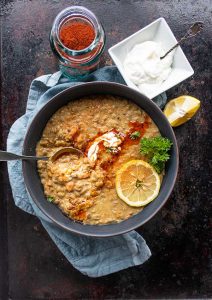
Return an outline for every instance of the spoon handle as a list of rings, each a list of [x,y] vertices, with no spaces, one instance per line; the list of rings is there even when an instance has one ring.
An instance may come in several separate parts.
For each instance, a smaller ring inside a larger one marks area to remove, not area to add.
[[[189,38],[193,37],[194,36],[202,30],[203,26],[203,22],[195,22],[189,29],[183,37],[169,50],[159,59],[163,59],[172,51],[178,46],[183,43],[183,42]]]
[[[13,153],[8,152],[0,150],[0,161],[4,161],[17,160],[48,160],[48,158],[46,157],[27,156],[21,155],[17,155]]]

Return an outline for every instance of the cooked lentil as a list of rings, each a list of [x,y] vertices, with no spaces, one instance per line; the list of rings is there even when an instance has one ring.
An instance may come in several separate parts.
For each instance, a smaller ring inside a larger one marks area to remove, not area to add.
[[[142,207],[139,208],[131,207],[118,198],[115,188],[115,174],[122,164],[133,159],[145,159],[139,152],[139,139],[132,139],[132,133],[139,131],[141,136],[150,137],[156,136],[160,134],[158,128],[146,113],[134,103],[122,98],[109,95],[95,95],[76,100],[61,108],[54,114],[48,122],[44,130],[40,141],[38,142],[36,150],[37,155],[46,155],[50,157],[53,153],[63,147],[73,146],[82,150],[86,155],[80,158],[72,154],[64,155],[60,157],[53,163],[50,161],[38,161],[38,168],[42,183],[44,187],[44,192],[47,197],[52,197],[54,203],[69,217],[87,224],[105,224],[119,222],[126,219],[142,210]],[[120,137],[120,142],[117,148],[106,147],[103,141],[99,142],[98,147],[98,155],[97,160],[92,161],[86,156],[89,148],[95,140],[100,140],[99,137],[108,132],[113,132],[113,136]]]

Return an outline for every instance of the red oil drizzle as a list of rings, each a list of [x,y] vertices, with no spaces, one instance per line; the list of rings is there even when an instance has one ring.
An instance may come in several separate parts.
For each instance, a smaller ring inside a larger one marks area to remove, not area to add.
[[[123,141],[121,145],[120,145],[122,149],[125,149],[130,146],[139,144],[140,140],[144,135],[149,126],[150,122],[148,115],[146,115],[145,118],[144,122],[132,121],[129,122],[129,126],[130,128],[126,135],[125,136]],[[112,157],[107,161],[102,163],[101,166],[104,170],[108,170],[112,165],[118,159],[121,154],[121,151],[117,152],[119,153],[112,154]],[[133,139],[131,138],[131,134],[136,131],[137,131],[141,134],[140,135],[137,139]]]
[[[117,160],[120,155],[120,153],[121,151],[118,152],[114,154],[111,154],[111,158],[106,161],[102,163],[101,164],[100,166],[106,171],[111,167],[113,163]]]
[[[101,163],[101,167],[105,170],[107,171],[112,165],[118,159],[121,154],[121,150],[126,148],[132,145],[138,145],[140,141],[140,140],[144,135],[149,126],[150,122],[150,119],[148,115],[146,115],[144,121],[145,122],[134,121],[130,121],[129,123],[129,127],[130,127],[127,133],[123,135],[117,129],[113,128],[112,130],[104,132],[98,132],[93,138],[88,141],[85,151],[86,156],[90,147],[96,139],[104,134],[109,132],[113,132],[121,136],[122,136],[122,143],[118,146],[122,149],[116,153],[111,153],[111,157],[105,161]],[[103,144],[102,140],[100,143],[99,141],[99,156],[101,156],[101,153],[107,149]],[[139,138],[133,139],[131,138],[131,134],[134,132],[139,132],[140,134]],[[101,160],[98,156],[97,161]]]
[[[140,140],[144,135],[149,126],[149,118],[146,114],[144,122],[132,121],[129,122],[129,126],[130,128],[128,132],[127,133],[126,137],[124,141],[123,146],[125,148],[131,145],[135,145],[139,144]],[[133,139],[131,138],[131,134],[135,132],[139,132],[140,134],[141,135],[137,138]]]
[[[102,162],[100,166],[106,171],[108,171],[111,167],[118,159],[121,154],[121,150],[126,148],[132,145],[138,145],[140,141],[140,140],[144,135],[149,126],[151,120],[147,114],[145,118],[144,122],[132,121],[129,122],[129,127],[130,127],[128,131],[125,135],[121,134],[117,129],[113,129],[109,131],[104,132],[100,132],[100,131],[92,138],[87,141],[87,144],[84,152],[86,156],[90,147],[98,137],[102,136],[104,134],[109,132],[113,132],[121,136],[122,138],[122,143],[118,146],[122,149],[116,153],[111,153],[110,158],[103,162]],[[87,216],[87,214],[85,210],[79,210],[75,215],[77,220],[82,221],[86,220]],[[101,157],[101,152],[106,151],[107,148],[103,145],[103,141],[100,141],[98,145],[99,145],[99,153]],[[134,139],[131,138],[131,134],[136,131],[140,133],[140,135],[138,138]],[[110,175],[109,177],[107,173],[105,180],[110,179]],[[98,156],[97,161],[101,160]]]
[[[75,214],[75,218],[80,221],[86,220],[87,216],[86,211],[82,210],[79,211]]]
[[[79,128],[74,134],[72,137],[73,143],[75,142],[80,133],[80,132]]]

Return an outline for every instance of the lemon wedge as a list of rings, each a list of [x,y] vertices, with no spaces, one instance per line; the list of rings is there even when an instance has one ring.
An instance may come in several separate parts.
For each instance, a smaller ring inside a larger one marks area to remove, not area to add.
[[[116,175],[116,190],[119,197],[126,203],[130,206],[137,207],[143,206],[149,203],[154,200],[157,196],[159,192],[160,188],[160,180],[159,176],[151,165],[146,162],[142,160],[131,160],[123,165],[118,171]]]
[[[168,119],[172,127],[176,127],[186,122],[192,118],[198,110],[200,106],[200,101],[197,99],[191,96],[184,95],[179,97],[172,100],[165,106],[164,113]]]

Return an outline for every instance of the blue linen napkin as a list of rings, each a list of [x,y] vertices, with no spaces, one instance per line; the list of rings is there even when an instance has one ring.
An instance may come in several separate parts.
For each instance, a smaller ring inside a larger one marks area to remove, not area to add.
[[[18,207],[30,214],[37,216],[48,233],[59,249],[74,267],[84,274],[93,277],[98,277],[113,273],[126,268],[142,264],[152,255],[145,241],[138,233],[134,231],[114,237],[100,238],[86,237],[70,233],[59,228],[54,225],[51,220],[46,217],[35,204],[26,190],[23,178],[22,169],[22,165],[20,161],[10,161],[8,165],[9,178],[15,203]],[[57,72],[52,74],[41,76],[32,81],[30,88],[26,109],[26,113],[13,124],[10,130],[7,142],[7,151],[21,154],[23,145],[24,138],[27,128],[36,112],[55,95],[65,89],[71,86],[76,85],[83,82],[70,82],[70,80],[62,76],[61,72]],[[124,83],[122,77],[115,66],[102,68],[87,76],[83,81],[107,81]],[[156,103],[160,106],[164,105],[166,101],[166,95],[164,94],[155,99]]]

